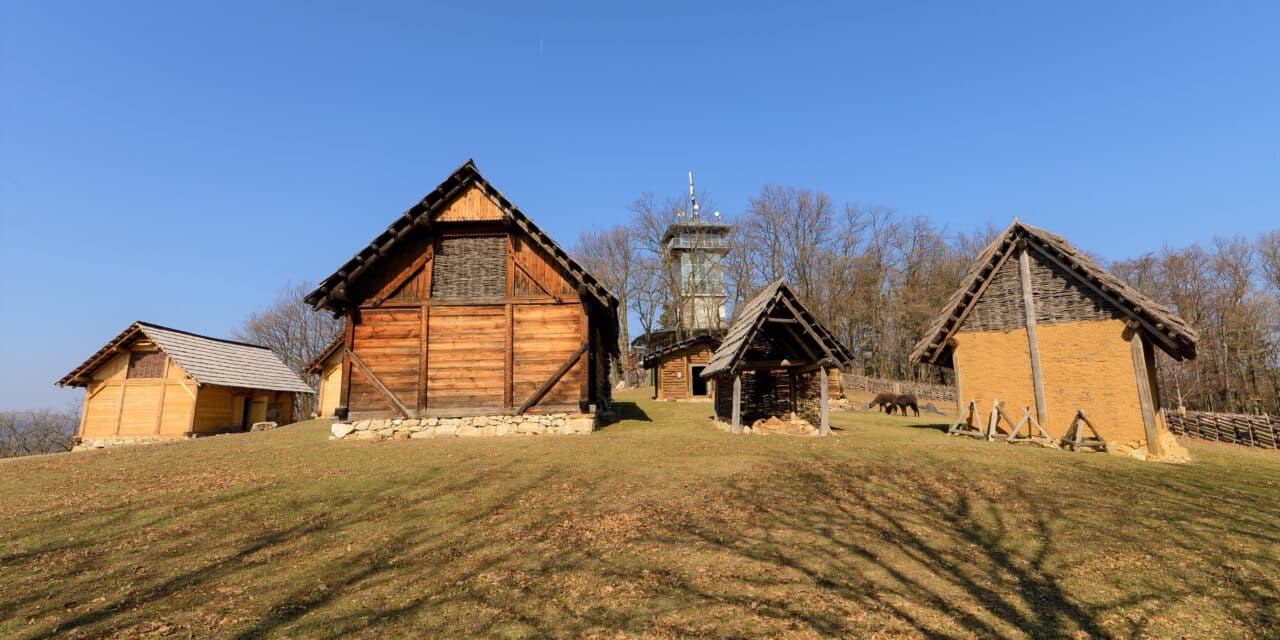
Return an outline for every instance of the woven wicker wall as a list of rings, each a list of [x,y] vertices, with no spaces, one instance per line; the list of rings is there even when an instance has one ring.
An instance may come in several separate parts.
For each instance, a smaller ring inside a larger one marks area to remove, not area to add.
[[[1017,260],[1011,257],[999,268],[963,323],[963,330],[973,332],[998,331],[1007,331],[1025,328],[1025,315]]]
[[[1031,281],[1035,304],[1037,324],[1052,324],[1062,322],[1095,321],[1122,318],[1121,314],[1108,302],[1080,283],[1077,277],[1040,258],[1033,251],[1030,266]]]
[[[1118,311],[1090,289],[1080,284],[1076,277],[1045,261],[1031,252],[1030,271],[1037,323],[1048,324],[1067,322],[1105,320],[1122,317]],[[1014,254],[1001,266],[964,322],[964,331],[1009,331],[1026,327],[1018,260]]]
[[[748,371],[742,373],[742,391],[741,408],[743,424],[748,425],[755,420],[772,416],[786,417],[798,409],[797,403],[798,397],[793,396],[790,373],[785,370],[774,371]],[[715,378],[715,411],[718,418],[728,421],[732,418],[733,384],[732,376],[722,375]],[[817,381],[816,372],[807,376]],[[811,382],[806,384],[813,387]]]
[[[432,280],[431,298],[464,300],[502,298],[507,295],[507,253],[505,236],[488,236],[484,237],[453,237],[437,239]]]

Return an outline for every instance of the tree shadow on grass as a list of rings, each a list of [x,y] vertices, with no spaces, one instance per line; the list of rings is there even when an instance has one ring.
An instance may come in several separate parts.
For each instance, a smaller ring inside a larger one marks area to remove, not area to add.
[[[1175,471],[1143,494],[1187,518],[1171,523],[1146,506],[1124,511],[1125,502],[1080,491],[1080,499],[1044,501],[1030,479],[946,471],[925,475],[889,465],[790,460],[707,486],[647,494],[622,476],[603,483],[551,465],[523,472],[467,459],[426,483],[417,476],[290,504],[279,520],[245,524],[246,534],[229,537],[222,552],[206,558],[184,544],[156,550],[147,561],[186,568],[154,577],[131,578],[127,563],[106,576],[82,577],[69,567],[47,576],[68,592],[108,593],[107,601],[28,637],[47,638],[64,633],[144,635],[176,608],[226,601],[225,589],[247,589],[247,610],[221,613],[226,624],[183,618],[195,636],[264,637],[496,636],[556,637],[629,635],[735,637],[898,635],[932,638],[1111,638],[1163,633],[1156,620],[1165,606],[1182,602],[1181,615],[1198,610],[1195,598],[1208,597],[1236,635],[1243,629],[1262,637],[1279,622],[1274,560],[1265,550],[1277,540],[1266,510],[1247,509],[1247,496],[1223,496]],[[1164,546],[1173,558],[1213,552],[1208,569],[1140,556],[1153,545]],[[218,504],[212,499],[192,505],[198,520],[218,519]],[[94,580],[128,584],[127,590],[94,590]],[[1116,555],[1114,567],[1095,564],[1099,554]],[[1064,478],[1064,486],[1079,486],[1083,473]],[[1232,523],[1229,543],[1222,540],[1223,521]],[[243,493],[236,498],[265,499],[267,493]],[[162,519],[149,519],[144,529],[166,526]],[[24,555],[9,567],[30,567]],[[1098,510],[1114,514],[1095,522]]]

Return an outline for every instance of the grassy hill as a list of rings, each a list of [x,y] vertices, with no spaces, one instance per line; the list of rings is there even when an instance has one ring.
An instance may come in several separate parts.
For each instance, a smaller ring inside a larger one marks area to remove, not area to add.
[[[590,436],[348,442],[327,442],[327,426],[316,421],[263,433],[230,435],[172,444],[0,461],[0,637],[460,637],[976,637],[1276,637],[1280,617],[1280,454],[1187,441],[1196,462],[1178,466],[946,437],[926,420],[840,412],[834,438],[732,436],[710,427],[708,403],[657,403],[634,396],[623,396],[626,419]]]

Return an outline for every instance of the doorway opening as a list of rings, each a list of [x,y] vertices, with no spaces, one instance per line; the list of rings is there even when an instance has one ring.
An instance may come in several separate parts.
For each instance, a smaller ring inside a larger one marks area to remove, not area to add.
[[[706,366],[691,366],[691,392],[693,396],[708,396],[708,388],[707,381],[700,375]]]

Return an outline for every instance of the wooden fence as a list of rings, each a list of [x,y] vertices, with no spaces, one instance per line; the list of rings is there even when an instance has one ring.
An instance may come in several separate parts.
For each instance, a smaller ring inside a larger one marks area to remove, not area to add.
[[[1280,420],[1266,415],[1231,414],[1193,411],[1180,412],[1165,410],[1164,415],[1167,423],[1174,434],[1204,439],[1270,449],[1280,448]]]
[[[853,391],[861,391],[875,394],[886,392],[909,394],[915,395],[919,399],[926,399],[941,402],[953,403],[956,401],[955,390],[953,386],[874,378],[862,375],[846,374],[843,377],[843,388],[846,393]]]

